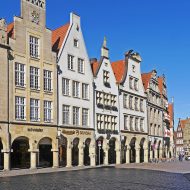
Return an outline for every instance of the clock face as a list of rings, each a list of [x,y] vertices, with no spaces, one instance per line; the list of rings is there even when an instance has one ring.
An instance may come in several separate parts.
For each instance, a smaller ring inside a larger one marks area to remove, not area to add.
[[[38,13],[35,11],[34,10],[31,14],[32,18],[32,22],[37,23],[35,24],[39,24],[39,20],[40,16],[39,13]]]

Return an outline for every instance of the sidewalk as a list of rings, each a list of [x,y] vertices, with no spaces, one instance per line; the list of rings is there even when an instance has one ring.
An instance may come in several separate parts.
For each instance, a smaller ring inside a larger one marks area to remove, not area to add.
[[[113,167],[113,164],[112,166],[108,165],[110,166],[100,165],[102,166],[94,166],[96,167],[89,166],[73,167],[68,168],[64,167],[60,168],[48,168],[32,169],[22,169],[6,171],[0,171],[0,178],[3,177],[9,177],[18,176],[27,175],[42,174],[58,172],[63,172],[74,171],[90,169],[94,169],[106,167]]]

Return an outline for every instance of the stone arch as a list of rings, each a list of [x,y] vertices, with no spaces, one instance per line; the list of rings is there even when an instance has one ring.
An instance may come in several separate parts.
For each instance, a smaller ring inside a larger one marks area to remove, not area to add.
[[[136,137],[132,137],[130,141],[130,145],[129,143],[130,149],[130,163],[135,163],[136,161],[136,141],[137,141]]]
[[[161,140],[159,140],[158,143],[157,149],[158,153],[156,154],[158,154],[158,158],[162,158],[161,151],[160,152],[161,146]]]
[[[67,164],[67,149],[68,141],[67,137],[66,137],[62,135],[61,135],[59,139],[59,146],[58,144],[59,150],[59,165],[65,167]]]
[[[145,151],[144,150],[146,149],[145,142],[146,144],[146,139],[143,137],[140,141],[140,145],[139,143],[140,147],[140,163],[143,163],[144,161]]]
[[[4,146],[3,147],[3,143],[0,137],[0,170],[3,170],[4,166],[4,155],[2,151]]]
[[[152,145],[152,151],[153,149],[152,153],[153,151],[153,156],[151,157],[155,158],[155,153],[157,150],[157,139],[154,139],[154,141]]]
[[[119,144],[116,138],[114,137],[113,137],[109,140],[109,144],[108,157],[108,163],[111,164],[116,164],[116,148],[118,148],[118,144]]]
[[[96,164],[99,165],[103,164],[104,162],[104,153],[105,155],[104,150],[105,144],[105,140],[103,136],[100,136],[96,141],[96,157],[97,155],[96,160]]]
[[[77,138],[74,138],[72,142],[72,146],[73,144],[72,149],[72,165],[74,166],[78,166],[79,164],[79,146],[80,140],[77,136]]]
[[[38,157],[38,166],[43,167],[52,167],[53,165],[53,159],[52,144],[52,139],[48,137],[44,137],[40,139],[38,145],[39,152]]]
[[[121,143],[121,161],[122,165],[124,163],[126,163],[126,155],[127,147],[128,143],[127,138],[126,136],[122,136]]]
[[[12,141],[11,150],[12,148],[11,157],[11,168],[30,168],[30,153],[29,151],[30,147],[29,142],[29,138],[24,136],[19,136],[21,137],[17,137]]]
[[[87,138],[84,143],[84,150],[83,148],[84,154],[84,164],[85,166],[89,166],[90,164],[90,151],[89,153],[90,150],[91,138]]]

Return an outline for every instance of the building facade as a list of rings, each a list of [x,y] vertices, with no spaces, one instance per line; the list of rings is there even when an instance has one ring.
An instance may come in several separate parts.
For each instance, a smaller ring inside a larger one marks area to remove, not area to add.
[[[8,163],[10,151],[9,142],[6,140],[9,139],[9,91],[8,92],[9,86],[9,68],[8,57],[10,53],[10,47],[7,42],[7,27],[6,23],[4,19],[0,19],[0,76],[2,76],[0,82],[0,170],[3,169],[9,169],[9,163]]]
[[[122,156],[122,163],[133,163],[148,162],[147,137],[148,130],[147,127],[147,98],[145,93],[141,76],[141,72],[140,68],[141,58],[139,54],[134,52],[130,50],[125,55],[125,59],[120,61],[114,62],[112,63],[112,67],[117,80],[118,85],[119,85],[118,89],[119,97],[119,109],[120,125],[122,145],[121,144]]]
[[[189,150],[189,134],[190,126],[189,128],[190,120],[189,118],[186,119],[181,119],[179,120],[176,132],[176,145],[175,143],[176,151],[176,155],[183,154],[185,154],[185,150],[187,153]],[[186,126],[187,128],[185,131]],[[185,139],[185,143],[184,141]]]
[[[6,140],[8,144],[5,150],[3,147],[4,155],[5,169],[14,168],[35,168],[38,166],[49,166],[58,167],[58,146],[56,137],[57,135],[57,98],[56,94],[57,88],[56,73],[56,54],[52,52],[51,41],[51,31],[46,28],[46,1],[33,1],[21,0],[21,17],[14,17],[14,21],[7,26],[7,42],[10,48],[9,54],[6,54],[7,58],[3,63],[8,65],[9,74],[7,82],[9,92],[7,96],[9,100],[8,109],[8,130],[9,134]]]
[[[148,120],[147,118],[148,124],[148,158],[151,160],[155,158],[161,158],[162,156],[163,135],[163,110],[161,98],[161,94],[159,88],[158,81],[157,72],[158,71],[154,70],[150,72],[142,74],[142,78],[144,87],[147,94],[147,99],[148,105],[147,103]]]
[[[80,17],[72,12],[70,15],[70,23],[63,26],[53,31],[52,40],[53,50],[57,53],[58,73],[58,124],[60,136],[59,137],[59,150],[60,165],[69,167],[74,166],[79,166],[88,165],[95,166],[95,151],[94,130],[93,113],[94,115],[93,104],[93,76],[82,32],[80,21]]]
[[[101,57],[99,62],[97,59],[91,59],[91,63],[94,76],[94,93],[95,101],[94,99],[95,107],[95,113],[94,117],[95,121],[96,139],[96,146],[97,164],[105,164],[105,165],[109,164],[120,163],[120,150],[119,117],[118,91],[118,85],[116,84],[116,80],[112,68],[109,58],[109,49],[107,48],[106,39],[104,39],[103,45],[101,49]]]
[[[100,60],[94,59],[89,60],[83,36],[80,17],[74,13],[70,13],[70,22],[52,31],[46,27],[46,0],[21,0],[21,15],[13,17],[13,22],[7,25],[5,19],[0,19],[0,170],[45,167],[53,167],[92,166],[103,164],[137,163],[148,162],[148,158],[157,158],[163,156],[167,157],[172,151],[171,146],[173,142],[171,133],[173,129],[173,107],[168,106],[168,102],[165,77],[157,77],[155,71],[149,72],[149,78],[146,82],[142,81],[140,65],[141,61],[140,55],[131,50],[126,53],[124,60],[111,63],[107,43],[105,38],[102,46]],[[177,134],[176,146],[178,151],[183,151],[181,140],[183,133],[183,128],[180,123]]]

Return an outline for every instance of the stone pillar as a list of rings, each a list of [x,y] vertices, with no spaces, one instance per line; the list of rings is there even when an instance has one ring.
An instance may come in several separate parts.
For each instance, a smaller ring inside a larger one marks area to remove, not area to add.
[[[53,154],[53,168],[58,168],[59,166],[59,150],[58,149],[54,149],[52,150]]]
[[[126,164],[129,164],[130,162],[130,147],[128,147],[126,151]]]
[[[31,156],[30,165],[30,169],[36,169],[37,167],[37,152],[39,151],[35,150],[37,151],[30,151],[30,158]]]
[[[67,146],[67,163],[66,167],[72,167],[72,155],[71,157],[72,148],[71,143],[68,139]]]
[[[144,148],[144,163],[148,163],[148,148]]]
[[[104,165],[108,165],[108,149],[104,149]]]
[[[4,170],[10,170],[10,151],[1,151],[4,152]]]
[[[158,151],[155,147],[154,154],[156,160],[158,157]]]
[[[163,156],[163,151],[162,147],[160,147],[159,154],[159,158],[162,158]]]
[[[138,146],[136,149],[136,163],[140,163],[140,148]]]
[[[84,164],[84,150],[83,141],[82,144],[79,144],[79,166],[83,166]]]
[[[92,144],[90,145],[89,149],[89,153],[90,155],[89,154],[90,158],[90,166],[96,166],[96,162],[95,157],[96,154],[95,145],[93,142],[90,142],[94,144]]]
[[[150,150],[150,160],[154,159],[153,158],[153,150]]]
[[[121,164],[121,153],[120,149],[116,149],[116,164]]]

